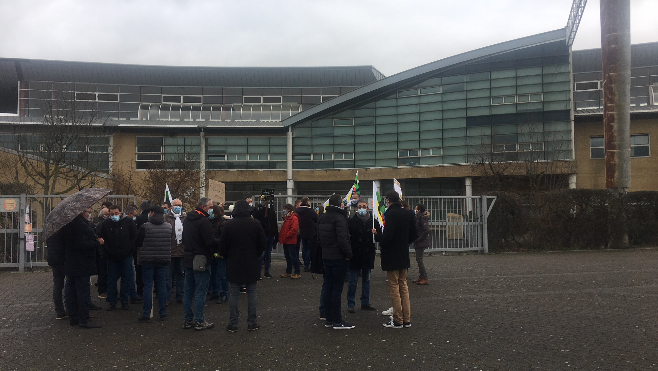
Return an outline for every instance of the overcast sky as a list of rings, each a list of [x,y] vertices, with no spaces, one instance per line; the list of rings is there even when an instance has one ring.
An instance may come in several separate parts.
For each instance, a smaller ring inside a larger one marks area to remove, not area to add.
[[[418,0],[326,0],[235,1],[151,0],[111,0],[101,1],[79,0],[0,0],[0,57],[143,64],[203,66],[303,66],[372,65],[388,76],[430,62],[485,46],[564,27],[569,16],[572,0]],[[658,41],[656,18],[658,11],[658,0],[631,0],[631,34],[633,43]],[[599,48],[600,42],[599,0],[589,0],[574,45],[574,49]]]

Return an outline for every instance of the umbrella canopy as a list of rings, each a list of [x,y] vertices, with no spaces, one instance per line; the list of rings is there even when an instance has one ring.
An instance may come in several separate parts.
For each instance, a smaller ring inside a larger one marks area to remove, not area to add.
[[[85,210],[99,201],[112,191],[110,189],[96,188],[88,188],[80,191],[66,198],[62,201],[49,213],[44,222],[44,227],[41,236],[43,240],[47,239],[73,220],[77,216]]]

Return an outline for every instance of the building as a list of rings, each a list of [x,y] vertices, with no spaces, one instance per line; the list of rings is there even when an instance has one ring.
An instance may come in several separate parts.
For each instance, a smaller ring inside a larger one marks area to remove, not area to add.
[[[236,200],[272,187],[279,194],[326,194],[347,192],[358,169],[360,180],[381,180],[384,189],[392,189],[392,177],[400,180],[407,195],[472,195],[472,185],[484,176],[478,163],[530,163],[543,165],[543,170],[568,179],[570,187],[603,188],[602,129],[600,50],[570,51],[565,28],[477,49],[386,77],[371,66],[302,68],[226,68],[145,66],[0,58],[0,138],[8,152],[20,145],[16,137],[43,118],[42,105],[57,96],[76,101],[82,111],[97,112],[103,117],[104,137],[79,150],[94,152],[106,173],[132,171],[138,176],[158,163],[176,167],[181,161],[200,169],[206,178],[225,182],[228,200]],[[650,138],[658,134],[658,42],[633,46],[632,130],[633,151],[632,190],[657,190],[649,176],[658,169],[658,162],[651,159]],[[519,166],[506,175],[523,176]]]

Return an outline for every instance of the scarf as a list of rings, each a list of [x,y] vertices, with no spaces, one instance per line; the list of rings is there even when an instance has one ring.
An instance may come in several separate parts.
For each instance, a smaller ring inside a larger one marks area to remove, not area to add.
[[[181,214],[176,214],[172,212],[175,218],[175,226],[176,240],[179,245],[182,243],[182,238],[183,228],[182,223],[180,218]]]
[[[365,223],[368,222],[368,221],[370,217],[370,212],[369,212],[362,216],[362,215],[357,212],[356,215],[361,221]]]

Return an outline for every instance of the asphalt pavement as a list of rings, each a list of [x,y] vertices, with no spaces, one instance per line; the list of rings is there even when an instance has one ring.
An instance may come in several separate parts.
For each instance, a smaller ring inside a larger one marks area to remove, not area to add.
[[[388,318],[380,314],[391,305],[385,275],[378,267],[373,272],[371,282],[371,303],[379,309],[377,313],[358,310],[355,314],[348,313],[343,293],[344,319],[357,327],[352,330],[335,330],[324,327],[317,314],[322,278],[305,272],[299,280],[278,278],[285,268],[285,260],[273,261],[272,278],[258,282],[258,312],[261,328],[257,331],[246,331],[246,294],[240,297],[241,318],[238,333],[229,333],[225,328],[228,318],[228,304],[206,303],[206,317],[216,328],[203,331],[183,330],[182,304],[172,304],[168,309],[169,319],[145,324],[137,323],[142,304],[133,305],[130,310],[96,311],[94,320],[103,324],[101,330],[70,327],[67,320],[56,320],[52,300],[52,276],[48,268],[22,274],[0,270],[0,370],[383,370],[649,370],[658,368],[658,320],[658,249],[634,249],[621,251],[589,251],[546,253],[437,255],[426,257],[430,286],[410,285],[412,328],[390,329],[381,326]],[[413,254],[409,282],[418,276]],[[106,308],[107,304],[93,295],[94,302]]]

